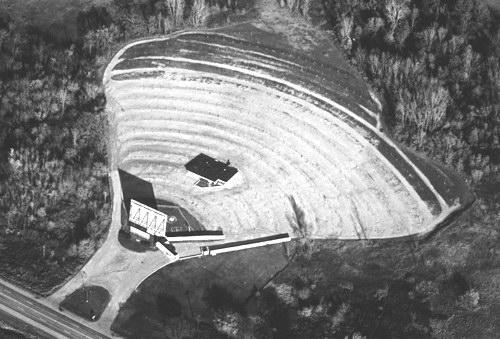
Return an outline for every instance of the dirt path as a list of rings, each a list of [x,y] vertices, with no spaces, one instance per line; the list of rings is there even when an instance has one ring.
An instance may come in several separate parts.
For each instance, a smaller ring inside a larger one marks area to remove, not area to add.
[[[303,52],[319,61],[326,61],[338,67],[350,71],[355,78],[360,76],[352,70],[333,43],[327,32],[321,30],[313,26],[298,14],[291,14],[286,7],[282,8],[279,7],[278,1],[261,0],[257,0],[256,5],[260,14],[260,20],[253,25],[260,29],[273,34],[279,39],[284,38],[280,43],[288,45],[294,50]]]

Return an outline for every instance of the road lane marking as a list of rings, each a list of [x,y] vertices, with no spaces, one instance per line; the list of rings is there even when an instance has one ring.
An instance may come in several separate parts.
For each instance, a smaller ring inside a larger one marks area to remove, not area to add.
[[[109,338],[99,332],[55,311],[47,306],[35,301],[32,301],[27,297],[15,291],[9,291],[9,288],[0,283],[1,290],[0,293],[0,304],[2,304],[11,311],[30,319],[41,328],[43,329],[47,328],[59,333],[64,332],[70,335],[70,338]],[[26,304],[31,304],[31,307]]]

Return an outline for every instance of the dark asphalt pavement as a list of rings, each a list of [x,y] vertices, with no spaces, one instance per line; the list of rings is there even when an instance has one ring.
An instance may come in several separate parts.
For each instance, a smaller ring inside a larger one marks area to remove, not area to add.
[[[40,324],[42,330],[47,328],[59,334],[61,338],[81,339],[93,338],[92,339],[110,338],[106,336],[46,306],[41,304],[35,300],[24,295],[0,283],[0,303],[6,307],[16,312],[25,316],[33,321],[33,326]],[[15,312],[11,314],[15,317]]]

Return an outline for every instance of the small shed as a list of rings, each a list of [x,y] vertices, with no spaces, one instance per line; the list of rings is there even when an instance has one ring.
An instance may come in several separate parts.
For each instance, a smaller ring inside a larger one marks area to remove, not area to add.
[[[174,246],[165,238],[158,238],[156,244],[155,244],[158,249],[163,253],[172,258],[175,260],[179,260],[179,256],[175,250]]]

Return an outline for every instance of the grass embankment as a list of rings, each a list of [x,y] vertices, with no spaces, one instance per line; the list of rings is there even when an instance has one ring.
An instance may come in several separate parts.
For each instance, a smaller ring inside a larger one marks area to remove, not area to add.
[[[290,230],[285,204],[288,196],[298,194],[306,212],[317,224],[311,234],[317,237],[357,238],[352,213],[356,208],[365,237],[399,236],[422,232],[433,218],[418,197],[408,194],[390,168],[377,159],[378,152],[364,145],[367,141],[379,145],[396,166],[438,215],[440,205],[434,195],[396,150],[373,130],[375,126],[364,125],[349,113],[335,108],[334,104],[287,84],[291,82],[333,98],[347,96],[354,112],[362,117],[369,116],[356,103],[359,96],[353,88],[342,87],[338,81],[347,79],[346,72],[329,67],[333,74],[319,75],[313,60],[302,58],[294,60],[295,54],[257,44],[253,44],[215,32],[205,33],[188,33],[160,40],[142,42],[125,49],[108,70],[110,95],[114,100],[121,166],[148,178],[162,194],[177,201],[184,201],[210,228],[225,224],[225,231],[239,237],[246,236],[242,229],[285,232]],[[192,190],[179,170],[188,159],[199,151],[225,156],[242,169],[245,181],[240,189],[221,194],[204,194]],[[358,139],[338,126],[339,120],[351,126],[362,135]],[[154,78],[149,71],[143,72],[144,68],[156,69],[171,68],[167,74]],[[182,60],[164,60],[163,57],[177,58],[185,54],[197,61],[188,63]],[[225,69],[226,62],[215,68],[212,64],[231,58],[232,69]],[[125,80],[114,73],[127,69],[131,76]],[[373,231],[373,217],[379,221],[378,231]],[[140,57],[156,57],[157,63]],[[248,71],[258,72],[260,76],[250,76]],[[396,226],[402,224],[408,228],[390,226],[393,221]],[[343,75],[335,81],[336,72]],[[200,131],[193,138],[192,130]],[[219,50],[212,49],[216,42]],[[396,223],[394,215],[401,217]],[[366,166],[356,166],[361,161]],[[309,71],[316,76],[307,76]]]

